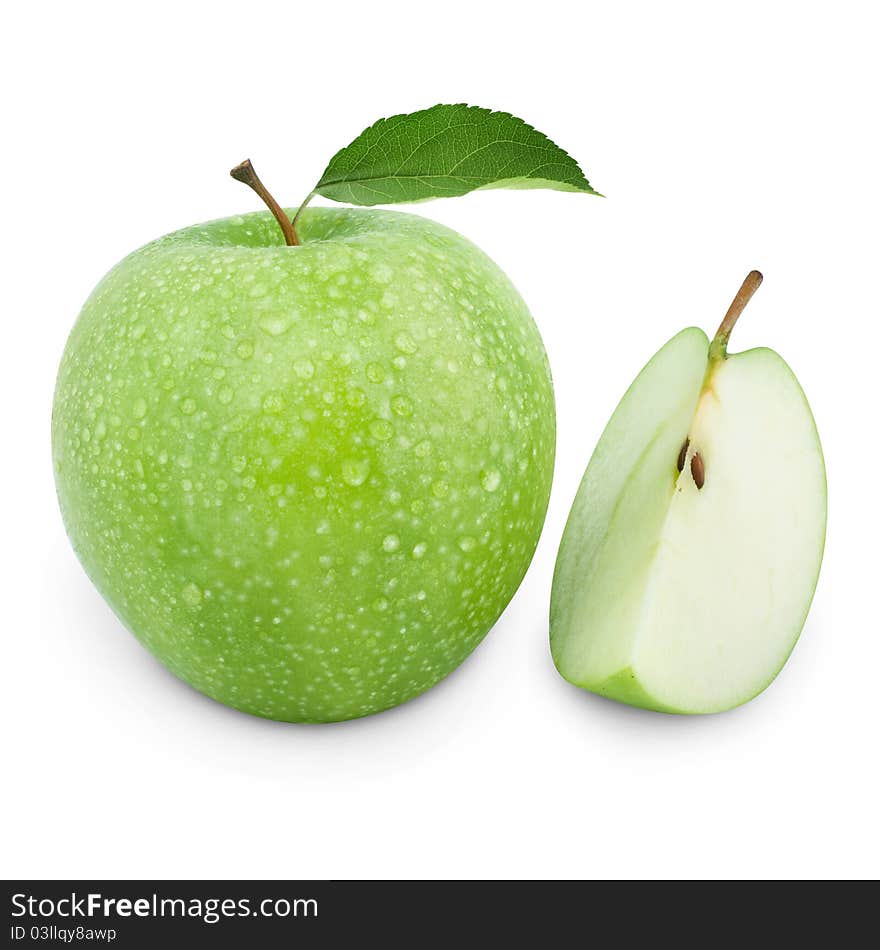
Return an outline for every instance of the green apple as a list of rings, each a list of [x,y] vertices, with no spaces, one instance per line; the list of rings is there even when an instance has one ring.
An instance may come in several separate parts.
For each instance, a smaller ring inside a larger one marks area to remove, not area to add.
[[[214,699],[256,715],[291,721],[333,721],[374,713],[420,694],[454,669],[480,642],[515,593],[533,554],[545,516],[554,459],[555,420],[551,378],[540,336],[521,298],[501,270],[476,247],[445,227],[412,215],[381,211],[310,209],[299,217],[300,244],[288,247],[268,212],[216,221],[169,234],[130,255],[106,276],[85,304],[62,357],[54,403],[52,437],[57,488],[66,527],[85,570],[124,624],[175,674]]]
[[[604,431],[582,481],[562,539],[552,589],[550,625],[552,655],[559,671],[571,683],[624,703],[667,712],[702,713],[722,711],[748,701],[772,682],[791,652],[805,621],[821,565],[826,521],[826,484],[822,450],[808,403],[793,373],[779,355],[765,347],[729,356],[726,345],[734,323],[762,277],[753,271],[742,287],[711,345],[701,329],[681,331],[652,358],[626,393]]]

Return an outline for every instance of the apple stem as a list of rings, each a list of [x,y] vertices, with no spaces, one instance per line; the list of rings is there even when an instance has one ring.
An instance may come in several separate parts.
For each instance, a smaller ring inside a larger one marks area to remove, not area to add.
[[[746,277],[731,303],[710,347],[710,359],[722,359],[726,357],[727,345],[732,331],[739,317],[761,283],[764,277],[758,270],[752,270]]]
[[[234,179],[247,185],[262,199],[277,221],[282,231],[287,246],[300,246],[294,224],[274,198],[264,186],[253,167],[250,159],[246,159],[231,170],[230,174]],[[300,216],[298,211],[296,217]]]

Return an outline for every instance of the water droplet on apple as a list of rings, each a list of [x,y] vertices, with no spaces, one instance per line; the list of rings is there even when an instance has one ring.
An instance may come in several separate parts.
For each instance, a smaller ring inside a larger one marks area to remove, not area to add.
[[[391,400],[391,407],[393,412],[398,415],[404,417],[412,415],[413,411],[413,406],[412,402],[408,397],[401,395],[396,395]]]
[[[374,419],[369,428],[371,436],[380,441],[386,441],[392,437],[393,433],[393,427],[391,423],[383,419]]]
[[[412,555],[414,559],[421,559],[425,554],[427,550],[427,543],[421,542],[414,546],[412,551]]]
[[[345,459],[342,464],[342,475],[343,479],[347,484],[355,487],[363,484],[369,475],[370,467],[369,459]]]
[[[243,339],[236,347],[236,352],[239,358],[244,359],[249,359],[254,354],[254,345],[249,341]]]
[[[346,399],[349,405],[354,408],[359,407],[365,403],[366,396],[362,389],[355,387],[348,391]]]
[[[388,609],[389,604],[387,599],[383,597],[379,597],[373,601],[372,606],[373,609],[378,612],[383,612]]]
[[[382,382],[385,377],[385,369],[381,364],[374,362],[370,362],[366,367],[365,373],[369,381],[377,384]]]
[[[499,471],[495,469],[490,469],[482,471],[480,479],[482,488],[488,492],[495,492],[501,483],[501,475]]]
[[[314,376],[315,368],[313,362],[308,358],[302,358],[294,361],[294,371],[299,378],[305,380],[310,379]]]
[[[390,553],[396,551],[400,545],[400,538],[395,534],[388,534],[383,540],[382,544],[383,550]]]
[[[391,267],[384,263],[378,263],[372,268],[371,273],[372,277],[377,283],[384,284],[390,283],[393,277],[393,271]]]
[[[471,551],[476,547],[477,543],[476,539],[470,536],[463,536],[458,539],[458,545],[461,550],[466,553]]]
[[[291,323],[291,319],[289,314],[283,314],[273,313],[263,316],[259,323],[260,328],[269,335],[275,337],[282,335],[290,329]]]
[[[277,414],[282,412],[284,408],[284,401],[282,397],[279,393],[269,393],[264,398],[262,405],[263,412],[267,414]]]
[[[181,596],[184,602],[191,607],[196,607],[201,604],[203,596],[202,590],[194,583],[190,582],[181,590]]]
[[[408,354],[413,354],[417,351],[418,347],[417,345],[410,335],[405,332],[400,332],[395,337],[394,342],[397,349],[403,353]]]

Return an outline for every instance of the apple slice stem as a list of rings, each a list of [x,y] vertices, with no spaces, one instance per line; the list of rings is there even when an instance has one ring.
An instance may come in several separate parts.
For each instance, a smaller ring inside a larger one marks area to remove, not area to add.
[[[716,360],[725,358],[729,339],[732,331],[739,317],[761,283],[764,277],[758,270],[752,270],[746,277],[731,303],[710,347],[710,359]]]
[[[297,236],[294,224],[268,190],[264,186],[253,167],[249,158],[234,167],[230,172],[231,177],[249,186],[265,203],[277,221],[282,231],[287,246],[299,246],[300,243]]]

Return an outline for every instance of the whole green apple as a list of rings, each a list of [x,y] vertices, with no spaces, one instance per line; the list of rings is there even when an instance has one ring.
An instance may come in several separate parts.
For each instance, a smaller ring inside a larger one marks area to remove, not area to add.
[[[447,228],[416,216],[380,211],[311,209],[299,216],[300,246],[286,246],[270,213],[214,221],[167,235],[130,255],[107,275],[88,300],[70,336],[60,367],[53,411],[52,441],[58,495],[67,531],[90,578],[125,624],[174,674],[222,703],[262,716],[289,721],[335,721],[371,714],[416,696],[453,670],[480,642],[513,596],[534,553],[546,510],[553,468],[555,425],[551,378],[539,333],[518,293],[497,266],[474,246]]]

